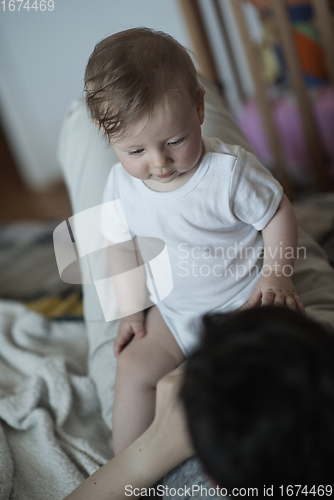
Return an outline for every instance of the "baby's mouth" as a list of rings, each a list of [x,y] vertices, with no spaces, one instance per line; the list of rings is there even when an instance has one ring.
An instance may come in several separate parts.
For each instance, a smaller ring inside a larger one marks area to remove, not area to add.
[[[174,172],[175,171],[162,175],[157,175],[157,177],[162,178],[166,178],[171,176]]]

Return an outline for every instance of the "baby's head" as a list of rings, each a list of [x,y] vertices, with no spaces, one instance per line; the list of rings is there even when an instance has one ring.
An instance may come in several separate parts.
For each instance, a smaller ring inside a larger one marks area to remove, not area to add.
[[[98,43],[88,61],[85,76],[86,103],[92,119],[107,136],[124,168],[133,176],[145,180],[152,177],[157,180],[172,179],[176,176],[174,169],[184,168],[182,173],[192,168],[198,161],[202,153],[202,147],[200,126],[204,118],[203,90],[198,82],[195,67],[187,50],[169,35],[146,28],[135,28],[114,34]],[[145,155],[145,165],[151,164],[147,169],[142,162]]]
[[[124,134],[129,126],[146,116],[150,116],[162,103],[174,98],[180,99],[188,97],[197,104],[201,96],[201,88],[198,82],[194,65],[187,50],[168,34],[151,30],[147,28],[134,28],[114,34],[98,43],[90,57],[85,71],[85,82],[86,102],[92,119],[97,122],[110,139],[119,138]]]

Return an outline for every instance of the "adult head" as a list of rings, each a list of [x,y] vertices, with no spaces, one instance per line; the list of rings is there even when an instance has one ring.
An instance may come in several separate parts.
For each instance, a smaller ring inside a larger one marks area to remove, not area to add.
[[[263,485],[326,484],[333,478],[334,442],[334,340],[320,325],[285,308],[267,307],[245,311],[231,316],[206,316],[203,321],[204,335],[203,343],[188,362],[182,391],[190,433],[196,450],[208,474],[221,486],[228,488],[257,486],[263,489]]]

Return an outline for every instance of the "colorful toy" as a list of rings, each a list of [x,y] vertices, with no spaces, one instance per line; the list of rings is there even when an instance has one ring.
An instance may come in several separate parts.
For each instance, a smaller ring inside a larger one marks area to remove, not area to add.
[[[316,21],[313,8],[311,4],[308,0],[286,0],[289,15],[293,30],[293,34],[300,60],[301,66],[305,76],[306,83],[312,87],[325,84],[328,80],[328,73],[326,67],[324,53],[321,46],[321,40]],[[273,13],[270,0],[250,0],[253,5],[259,10],[264,24],[264,36],[261,50],[264,69],[264,75],[267,81],[275,83],[286,79],[287,72],[278,36],[277,29],[273,20]],[[281,69],[277,70],[272,62],[272,58],[276,58],[276,65]],[[271,57],[268,57],[268,51],[271,51]],[[333,0],[330,5],[333,6]]]

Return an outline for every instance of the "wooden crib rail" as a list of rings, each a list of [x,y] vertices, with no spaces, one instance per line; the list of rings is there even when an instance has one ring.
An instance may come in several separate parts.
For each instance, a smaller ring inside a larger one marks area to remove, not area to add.
[[[271,0],[272,6],[275,14],[286,63],[288,67],[291,79],[291,83],[296,97],[304,131],[304,135],[308,146],[313,165],[316,165],[315,173],[320,191],[324,191],[328,190],[329,184],[329,178],[326,167],[326,158],[323,150],[317,125],[315,120],[313,108],[305,83],[301,66],[296,47],[292,37],[291,28],[285,3],[281,0]]]
[[[327,68],[330,75],[331,82],[334,88],[334,36],[333,27],[331,21],[331,14],[328,2],[327,0],[312,0],[313,7],[317,17],[319,27],[321,34],[322,42],[326,57]]]
[[[213,83],[219,86],[220,84],[217,68],[213,55],[200,8],[197,0],[179,0],[190,34],[193,44],[201,69],[203,76]]]
[[[269,146],[273,157],[276,170],[276,174],[283,187],[285,192],[290,199],[294,199],[294,194],[292,186],[286,172],[285,164],[279,137],[271,109],[271,105],[267,96],[266,85],[262,76],[262,72],[260,62],[256,48],[252,42],[247,27],[241,4],[239,0],[232,0],[232,6],[244,47],[255,87],[255,97],[262,117],[264,128]]]
[[[303,73],[293,38],[285,0],[270,0],[278,28],[281,43],[291,80],[291,85],[295,94],[304,131],[305,140],[311,157],[318,188],[321,191],[327,191],[332,188],[326,164],[326,158],[320,138],[311,100],[305,84]],[[279,135],[274,120],[271,108],[271,104],[267,94],[267,86],[262,76],[262,72],[258,55],[258,48],[251,39],[242,6],[247,0],[230,0],[230,4],[234,13],[255,88],[255,97],[263,122],[265,131],[275,166],[275,172],[290,199],[294,198],[292,186],[286,171]],[[179,0],[185,16],[203,74],[214,83],[219,82],[219,75],[202,15],[198,0]],[[328,0],[312,0],[317,18],[327,62],[328,70],[334,84],[334,43],[333,30],[330,19],[330,12]],[[237,73],[237,67],[228,37],[219,0],[207,0],[206,5],[215,9],[217,20],[231,63],[233,73]],[[238,90],[240,85],[240,76],[235,79]],[[238,92],[242,95],[242,90]]]

